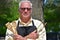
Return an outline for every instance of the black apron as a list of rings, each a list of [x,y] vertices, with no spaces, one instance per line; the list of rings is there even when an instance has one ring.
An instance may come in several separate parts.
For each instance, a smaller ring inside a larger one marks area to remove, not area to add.
[[[32,23],[34,25],[30,26],[26,27],[27,26],[20,26],[19,28],[19,20],[18,22],[17,29],[17,33],[22,36],[24,37],[28,35],[35,30],[37,30],[36,25],[35,27],[33,20]]]

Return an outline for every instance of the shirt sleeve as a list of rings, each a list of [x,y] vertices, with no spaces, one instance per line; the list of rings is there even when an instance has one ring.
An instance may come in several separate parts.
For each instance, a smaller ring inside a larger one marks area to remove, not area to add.
[[[13,40],[13,34],[8,28],[6,32],[5,40]]]
[[[36,40],[46,40],[46,31],[44,26],[42,22],[38,27],[37,29],[39,36]]]

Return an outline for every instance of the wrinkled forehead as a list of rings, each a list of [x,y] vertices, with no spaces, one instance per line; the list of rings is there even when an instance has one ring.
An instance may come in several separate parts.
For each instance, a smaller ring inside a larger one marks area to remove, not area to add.
[[[21,7],[24,8],[24,7],[27,8],[31,8],[31,3],[29,2],[22,2],[20,6],[21,9]]]

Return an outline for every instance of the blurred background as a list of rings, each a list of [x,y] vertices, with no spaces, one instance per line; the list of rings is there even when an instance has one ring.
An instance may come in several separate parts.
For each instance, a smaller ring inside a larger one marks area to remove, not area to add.
[[[60,0],[30,0],[33,4],[33,8],[32,17],[36,19],[38,19],[43,22],[46,28],[46,33],[47,31],[46,35],[47,33],[47,40],[60,40]],[[0,40],[4,40],[5,35],[6,33],[6,31],[7,27],[6,29],[5,25],[7,22],[12,22],[13,20],[17,20],[19,18],[19,14],[18,9],[19,5],[18,5],[21,0],[0,0]]]

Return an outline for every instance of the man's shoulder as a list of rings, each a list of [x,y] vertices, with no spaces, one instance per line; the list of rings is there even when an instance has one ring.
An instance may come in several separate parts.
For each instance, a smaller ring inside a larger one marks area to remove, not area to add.
[[[43,28],[44,28],[44,26],[43,22],[36,19],[33,19],[35,25],[38,29],[39,30]]]
[[[39,23],[39,24],[43,22],[37,19],[31,19],[35,22],[33,23]]]
[[[35,25],[36,26],[43,25],[42,21],[36,19],[32,19]]]

